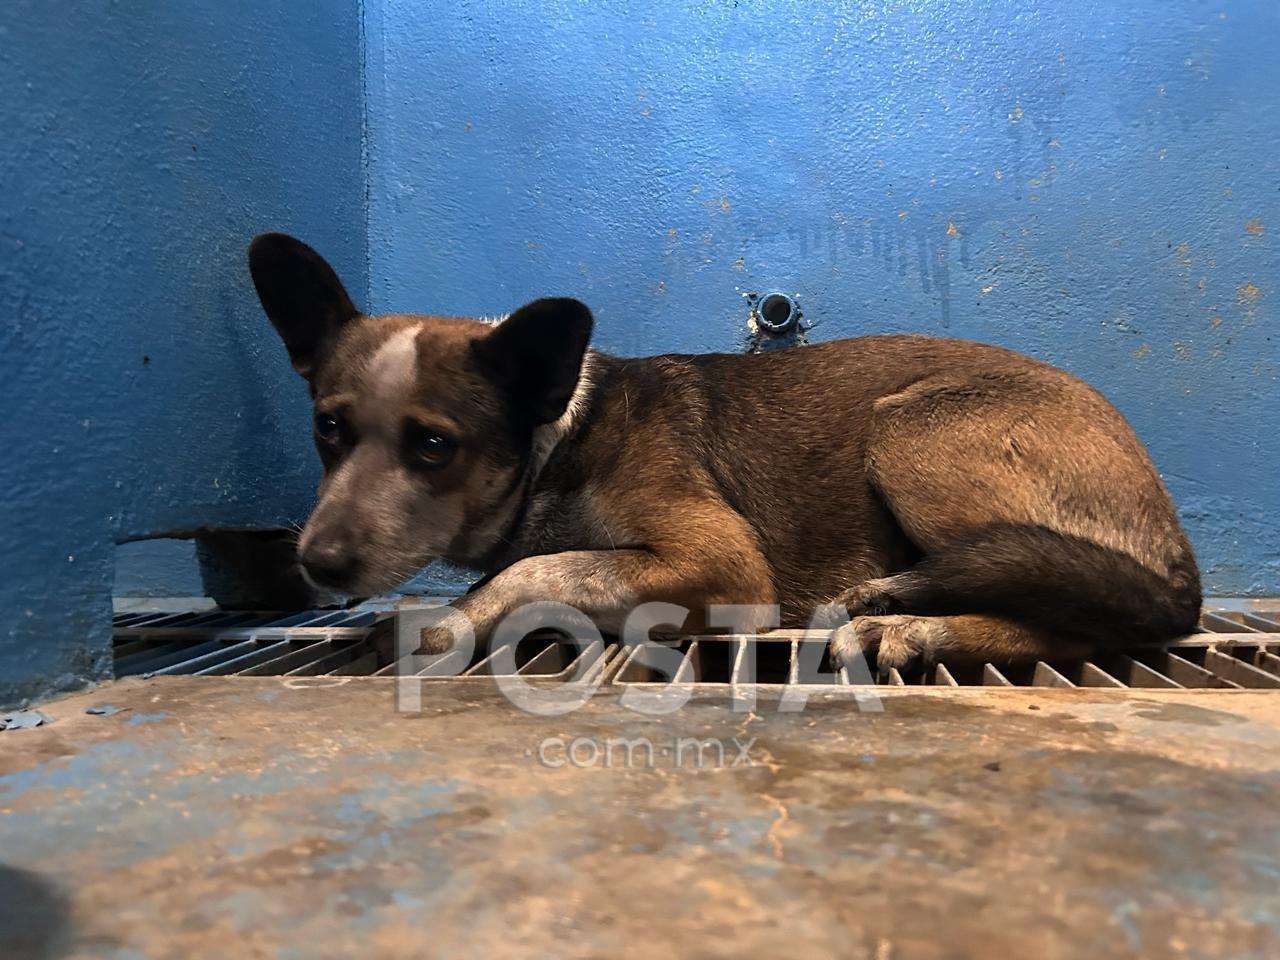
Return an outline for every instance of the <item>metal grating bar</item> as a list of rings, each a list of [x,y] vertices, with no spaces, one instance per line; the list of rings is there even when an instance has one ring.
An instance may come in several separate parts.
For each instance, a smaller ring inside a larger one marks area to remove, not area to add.
[[[150,645],[116,662],[116,676],[132,676],[151,672],[180,663],[192,657],[199,657],[210,651],[221,647],[217,640],[193,645],[189,642],[178,640],[166,644]]]
[[[1032,685],[1035,686],[1071,688],[1077,686],[1047,663],[1040,661],[1035,664]]]
[[[1180,688],[1184,686],[1172,678],[1129,656],[1121,654],[1109,665],[1113,675],[1126,685],[1133,688],[1161,689]]]
[[[255,645],[247,652],[229,659],[202,667],[194,671],[194,675],[213,676],[221,676],[239,674],[248,668],[271,661],[293,647],[294,643],[285,637],[269,638],[258,637],[249,642]]]
[[[762,641],[739,638],[741,650],[753,652],[750,658],[753,668],[751,681],[758,684],[815,683],[840,683],[839,676],[831,672],[830,658],[826,654],[826,645],[795,637],[789,641]],[[735,662],[735,673],[739,663],[747,662],[749,658],[745,654]]]
[[[514,674],[545,679],[568,679],[578,672],[589,673],[613,648],[598,641],[592,641],[583,649],[576,643],[553,637],[534,637],[529,640],[541,641],[544,645],[531,654],[521,654],[519,647],[529,645],[523,641],[513,653],[510,645],[504,645],[481,659],[461,673],[462,678],[478,678],[499,675],[506,655],[510,652],[515,666]],[[450,671],[432,670],[422,675],[442,679],[451,677]]]
[[[795,641],[777,641],[770,645],[764,657],[761,656],[763,643],[737,636],[734,640],[733,658],[728,682],[734,685],[747,685],[761,681],[761,659],[767,660],[770,668],[776,668],[776,651],[782,648],[785,652],[782,669],[784,675],[777,682],[793,682],[792,677],[793,667],[798,676],[798,665],[794,664],[790,651]]]
[[[186,613],[166,614],[160,615],[149,620],[145,625],[149,627],[166,626],[175,626],[189,624],[191,621],[200,619],[203,614],[196,612],[184,612]]]
[[[1010,680],[1006,678],[996,666],[990,663],[984,663],[982,673],[982,685],[987,686],[996,686],[1009,687],[1013,685]]]
[[[272,620],[268,625],[275,628],[310,626],[325,616],[320,611],[309,611]]]
[[[1210,632],[1223,633],[1249,633],[1258,631],[1243,619],[1243,614],[1231,611],[1224,611],[1220,612],[1206,612],[1201,615],[1201,626]]]
[[[459,676],[469,667],[466,658],[460,651],[448,651],[421,669],[416,675],[423,678],[438,678]],[[399,671],[399,662],[394,662],[378,668],[374,675],[379,676],[397,675]]]
[[[313,676],[324,675],[341,668],[359,658],[363,649],[361,645],[349,643],[343,644],[339,641],[327,641],[324,650],[315,651],[318,656],[309,659],[286,672],[285,676]]]
[[[328,655],[334,648],[335,641],[328,639],[320,639],[298,645],[291,642],[290,648],[277,657],[240,671],[238,675],[249,676],[278,676],[287,675],[296,669]]]
[[[606,645],[597,655],[593,652],[584,656],[585,668],[581,677],[577,678],[581,683],[594,683],[601,680],[617,657],[619,650],[618,645]],[[553,679],[562,679],[561,675],[556,675]]]
[[[1189,635],[1172,641],[1155,645],[1172,649],[1185,648],[1193,650],[1201,650],[1210,645],[1222,647],[1269,645],[1280,644],[1280,633],[1248,632],[1214,633],[1202,633]]]
[[[161,619],[168,615],[162,613],[135,613],[118,615],[113,618],[113,630],[126,626],[142,624]]]
[[[495,672],[496,663],[500,663],[505,656],[509,655],[516,667],[516,673],[521,672],[521,662],[518,657],[520,651],[518,645],[513,651],[513,645],[505,644],[485,656],[462,672],[462,676],[492,676]],[[554,644],[549,644],[532,655],[534,659],[550,650],[554,650]],[[526,662],[530,659],[527,649],[530,642],[526,641],[523,645],[525,649]],[[535,642],[535,638],[528,639]]]
[[[694,639],[687,647],[684,652],[684,658],[674,678],[674,683],[684,683],[709,682],[704,680],[701,664],[702,656],[700,639]]]
[[[1238,685],[1214,675],[1210,672],[1173,652],[1166,649],[1153,651],[1146,656],[1139,654],[1148,666],[1175,681],[1183,687],[1201,689],[1227,686],[1238,687]]]
[[[367,676],[373,674],[378,666],[378,655],[372,651],[357,657],[349,662],[329,672],[331,676]]]
[[[1243,623],[1265,632],[1280,633],[1280,611],[1263,613],[1247,612],[1242,614]]]
[[[216,641],[201,646],[214,648],[202,655],[198,655],[195,648],[185,651],[186,655],[183,659],[172,664],[154,671],[157,675],[176,675],[199,674],[220,664],[236,659],[241,655],[251,652],[257,645],[253,639],[223,644]]]
[[[862,670],[834,670],[824,631],[786,630],[751,636],[711,635],[666,642],[660,646],[675,653],[677,682],[714,686],[818,683],[843,686],[876,683],[900,686],[924,684],[945,687],[1082,687],[1096,690],[1151,689],[1280,689],[1280,611],[1246,609],[1208,610],[1201,620],[1206,631],[1165,643],[1079,661],[1010,665],[942,662],[927,669],[891,670],[877,677]],[[386,607],[327,609],[288,613],[201,610],[182,613],[127,613],[113,617],[116,676],[156,673],[213,676],[242,675],[394,675],[397,666],[380,662],[367,636],[375,621],[390,614]],[[585,652],[562,639],[532,636],[513,651],[483,651],[463,665],[449,657],[433,660],[420,674],[426,678],[483,680],[499,669],[550,681],[608,679],[614,683],[665,683],[668,677],[647,661],[646,647],[624,649],[615,644],[597,644]]]
[[[1100,667],[1091,662],[1086,661],[1080,664],[1077,685],[1084,687],[1123,688],[1125,684]]]
[[[568,653],[562,644],[553,643],[546,646],[531,657],[524,665],[519,668],[519,672],[530,676],[549,675],[555,675],[570,667],[578,658],[568,659]]]
[[[1257,668],[1241,660],[1223,653],[1210,646],[1205,652],[1205,668],[1220,678],[1238,684],[1242,687],[1280,689],[1280,678]]]
[[[1264,648],[1259,648],[1256,653],[1254,664],[1260,669],[1277,676],[1280,676],[1280,656],[1269,652]]]
[[[629,649],[618,670],[615,674],[614,680],[618,683],[645,682],[652,682],[657,676],[655,668],[657,662],[654,648],[643,645],[637,645]]]
[[[147,638],[127,639],[133,634],[127,635],[115,634],[113,652],[117,668],[117,672],[122,660],[139,652],[154,648],[159,644],[155,638]]]

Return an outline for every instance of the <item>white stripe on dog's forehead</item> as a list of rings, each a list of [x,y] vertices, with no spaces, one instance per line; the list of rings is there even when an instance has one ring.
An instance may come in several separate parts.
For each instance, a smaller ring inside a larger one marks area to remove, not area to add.
[[[416,338],[420,330],[420,324],[413,324],[394,333],[377,349],[366,365],[364,383],[371,397],[384,402],[400,400],[412,389],[416,382],[417,370],[417,347]]]

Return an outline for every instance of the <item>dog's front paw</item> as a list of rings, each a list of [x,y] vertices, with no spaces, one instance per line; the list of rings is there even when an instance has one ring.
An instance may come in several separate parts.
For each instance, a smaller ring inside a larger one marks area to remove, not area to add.
[[[418,655],[436,655],[444,653],[455,647],[457,639],[453,631],[444,627],[432,627],[421,630],[420,643],[414,653]]]
[[[841,594],[833,602],[844,609],[850,619],[869,616],[881,616],[896,613],[900,610],[900,603],[889,593],[889,578],[866,580]]]
[[[839,665],[848,667],[862,657],[869,665],[874,663],[877,673],[886,673],[892,668],[902,670],[920,661],[926,665],[932,664],[945,645],[947,637],[946,628],[942,622],[933,618],[898,615],[859,617],[835,632],[830,641],[832,658]]]
[[[474,644],[476,638],[475,625],[465,611],[457,607],[440,608],[442,618],[436,623],[421,630],[419,647],[413,652],[420,655],[438,655],[453,649],[459,644]]]
[[[439,655],[461,646],[464,654],[475,642],[475,631],[471,620],[462,610],[452,607],[432,608],[434,621],[431,625],[415,630],[413,622],[400,615],[387,617],[377,622],[369,633],[368,642],[377,654],[379,666],[386,666],[410,655]]]

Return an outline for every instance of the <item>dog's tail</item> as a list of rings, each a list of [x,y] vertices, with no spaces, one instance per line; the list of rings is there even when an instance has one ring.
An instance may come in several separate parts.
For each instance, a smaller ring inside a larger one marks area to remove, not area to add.
[[[1130,644],[1168,640],[1191,632],[1197,627],[1202,599],[1198,569],[1190,546],[1181,532],[1170,544],[1168,574],[1158,573],[1121,551],[1044,527],[1033,525],[996,525],[979,529],[924,558],[910,570],[905,591],[895,587],[894,593],[913,613],[985,613],[1002,615],[1059,634],[1087,641],[1103,649],[1116,649]]]

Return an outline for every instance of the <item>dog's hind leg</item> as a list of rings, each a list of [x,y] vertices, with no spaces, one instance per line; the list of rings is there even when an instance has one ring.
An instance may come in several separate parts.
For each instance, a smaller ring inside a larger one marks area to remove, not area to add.
[[[922,382],[878,403],[867,457],[870,478],[899,524],[924,555],[912,568],[862,584],[839,599],[854,617],[867,614],[935,616],[982,614],[1005,619],[1021,629],[1005,635],[1004,648],[1025,658],[1063,654],[1081,644],[1116,646],[1138,641],[1168,639],[1194,630],[1200,605],[1199,577],[1192,552],[1157,474],[1136,437],[1116,411],[1087,386],[1054,370],[1038,369]],[[961,624],[946,646],[954,649],[983,648],[974,624]]]
[[[1197,583],[1178,585],[1176,579],[1156,573],[1129,556],[1093,542],[1030,525],[999,524],[978,529],[938,547],[908,570],[868,581],[837,598],[851,618],[901,614],[933,616],[979,613],[1007,616],[1050,637],[1084,639],[1113,648],[1133,643],[1165,640],[1193,631],[1201,602]]]
[[[837,662],[848,665],[858,656],[865,657],[869,666],[881,674],[892,668],[903,670],[918,663],[927,667],[942,660],[950,664],[993,663],[999,665],[1035,660],[1086,656],[1091,651],[1088,643],[1019,622],[1007,617],[974,614],[930,617],[897,614],[858,617],[834,633],[831,642],[832,655]]]

